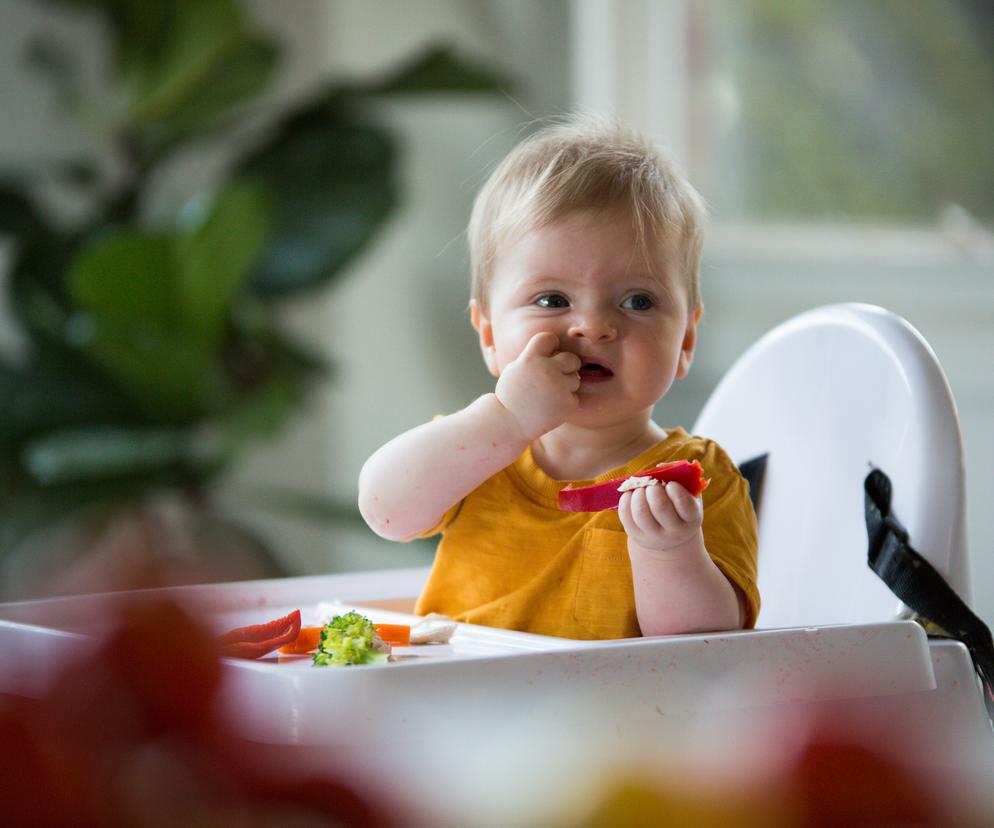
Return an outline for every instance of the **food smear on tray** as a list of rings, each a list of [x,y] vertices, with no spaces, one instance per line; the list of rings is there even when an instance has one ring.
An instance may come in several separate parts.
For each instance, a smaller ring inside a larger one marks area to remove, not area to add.
[[[660,485],[670,482],[675,482],[681,485],[696,497],[708,486],[710,481],[703,476],[703,470],[698,460],[680,460],[660,464],[654,467],[634,475],[616,478],[601,483],[580,487],[567,486],[560,490],[558,497],[558,508],[563,511],[582,512],[597,512],[617,508],[623,492],[636,488],[649,485]],[[654,484],[647,481],[659,481]]]

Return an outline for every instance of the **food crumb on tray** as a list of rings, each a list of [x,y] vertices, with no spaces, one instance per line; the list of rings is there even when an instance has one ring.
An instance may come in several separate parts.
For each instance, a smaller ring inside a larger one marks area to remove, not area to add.
[[[411,627],[410,638],[411,645],[432,643],[447,644],[456,630],[457,624],[450,617],[437,613],[430,613],[419,622]]]

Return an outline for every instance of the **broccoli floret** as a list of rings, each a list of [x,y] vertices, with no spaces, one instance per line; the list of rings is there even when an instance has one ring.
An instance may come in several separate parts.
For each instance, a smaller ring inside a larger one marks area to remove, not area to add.
[[[313,664],[320,666],[337,665],[341,666],[385,662],[389,656],[389,648],[376,633],[375,625],[368,619],[353,610],[335,617],[322,629],[318,648],[313,657]]]

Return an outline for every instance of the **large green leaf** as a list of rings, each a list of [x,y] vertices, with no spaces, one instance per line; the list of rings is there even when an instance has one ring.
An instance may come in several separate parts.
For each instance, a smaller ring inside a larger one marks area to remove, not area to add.
[[[129,87],[131,104],[127,121],[132,126],[149,121],[167,121],[183,108],[190,99],[198,94],[198,87],[211,81],[214,71],[245,44],[250,36],[240,5],[232,0],[175,0],[167,4],[130,1],[119,4],[123,12],[117,18],[120,22],[118,26],[120,69]]]
[[[21,176],[4,172],[0,176],[0,240],[6,239],[13,242],[13,259],[7,284],[9,306],[29,336],[38,334],[44,336],[45,326],[35,316],[35,311],[44,313],[37,305],[52,305],[56,315],[61,315],[58,309],[64,304],[62,293],[63,270],[76,241],[71,235],[61,234],[48,221],[36,205],[28,184]]]
[[[299,391],[289,379],[277,378],[249,395],[238,400],[229,406],[213,425],[211,453],[218,467],[234,460],[246,446],[262,438],[275,434],[292,414],[300,397]]]
[[[245,31],[245,21],[240,4],[231,0],[173,0],[169,3],[148,3],[143,0],[97,0],[96,5],[101,7],[110,25],[117,74],[132,82],[142,80],[147,88],[155,89],[163,76],[170,76],[169,65],[185,52],[194,56],[211,50],[210,40],[222,40]],[[198,38],[185,21],[197,22],[204,37]],[[190,44],[185,48],[181,47],[184,42]]]
[[[27,184],[18,177],[7,174],[0,174],[0,238],[7,237],[25,243],[48,235],[48,227],[29,193]]]
[[[42,487],[23,485],[6,493],[0,504],[0,556],[10,553],[22,542],[37,532],[49,529],[63,520],[89,506],[119,502],[133,502],[144,490],[128,479],[113,479]]]
[[[112,319],[125,323],[134,321],[165,329],[175,327],[181,319],[181,305],[176,294],[173,240],[169,235],[130,230],[106,236],[91,245],[78,256],[72,264],[68,277],[69,294],[77,307],[98,319]]]
[[[232,320],[232,328],[236,335],[239,350],[247,352],[250,359],[258,355],[277,366],[281,373],[308,378],[320,376],[327,377],[332,373],[332,366],[327,357],[295,339],[277,325],[277,321],[269,302],[247,295],[234,309]]]
[[[127,321],[104,318],[91,320],[92,326],[81,343],[81,349],[93,362],[114,378],[140,407],[146,418],[168,423],[188,422],[214,412],[222,402],[226,383],[213,351],[198,338],[183,336],[181,331],[164,329],[141,319]]]
[[[184,325],[184,305],[179,295],[174,238],[167,235],[125,231],[100,239],[76,258],[69,275],[69,293],[83,313],[75,322],[74,339],[80,351],[116,381],[148,416],[160,417],[169,422],[185,420],[212,408],[220,394],[222,382],[213,353],[201,337],[189,335]]]
[[[205,222],[198,229],[179,238],[176,247],[176,286],[181,313],[180,321],[183,327],[205,340],[214,341],[221,331],[223,323],[230,317],[235,300],[251,273],[252,268],[269,236],[270,212],[267,194],[259,185],[239,181],[221,193]]]
[[[122,126],[127,133],[137,136],[146,152],[154,157],[184,138],[212,128],[234,108],[255,98],[272,81],[279,53],[273,43],[250,30],[239,5],[232,0],[186,0],[172,4],[126,3],[133,11],[133,28],[146,13],[153,17],[141,27],[154,30],[152,40],[158,48],[148,51],[124,52],[123,73],[129,80],[130,104]],[[161,26],[159,9],[149,10],[156,5],[170,8],[165,27]]]
[[[274,76],[278,58],[278,51],[274,44],[263,38],[253,37],[234,43],[205,68],[197,82],[188,81],[181,99],[178,93],[171,102],[173,107],[167,112],[149,112],[165,125],[167,132],[179,133],[194,132],[213,126],[216,120],[236,106],[250,101],[266,88]]]
[[[273,78],[279,54],[276,45],[267,37],[253,30],[239,0],[171,0],[167,2],[148,2],[144,0],[61,0],[62,5],[82,7],[100,14],[106,19],[119,89],[111,100],[112,112],[105,100],[91,100],[96,121],[105,121],[109,131],[123,136],[135,161],[155,157],[179,141],[213,129],[237,107],[255,99]],[[44,67],[58,69],[65,63],[57,49],[36,48],[34,54]]]
[[[312,287],[327,281],[364,247],[394,207],[397,197],[393,144],[387,134],[377,129],[340,123],[330,116],[322,119],[316,114],[306,128],[285,129],[241,163],[241,171],[266,185],[274,207],[274,233],[251,283],[260,294],[275,295]]]
[[[15,441],[28,435],[51,429],[128,417],[126,400],[106,383],[77,364],[61,364],[45,357],[43,348],[28,366],[18,369],[0,365],[0,440]]]
[[[31,441],[22,450],[22,465],[36,483],[42,485],[140,475],[186,464],[195,458],[193,446],[187,433],[176,429],[156,428],[134,429],[106,427],[92,427],[55,432]]]
[[[43,234],[21,239],[15,253],[8,284],[10,310],[35,352],[40,347],[58,350],[64,349],[66,324],[73,310],[65,288],[65,275],[70,263],[79,250],[80,240],[76,234],[61,232],[49,227]]]
[[[394,143],[387,132],[362,123],[355,106],[367,97],[444,92],[469,93],[494,92],[507,87],[506,80],[494,72],[465,61],[445,47],[433,47],[384,79],[365,84],[350,81],[330,86],[283,118],[267,141],[244,160],[240,169],[264,181],[272,193],[277,213],[276,232],[252,283],[260,294],[273,295],[311,288],[329,281],[362,250],[395,207],[398,197]]]

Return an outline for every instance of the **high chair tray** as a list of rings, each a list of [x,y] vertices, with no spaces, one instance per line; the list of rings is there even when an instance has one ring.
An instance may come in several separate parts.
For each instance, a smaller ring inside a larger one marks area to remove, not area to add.
[[[346,734],[418,711],[441,710],[474,699],[486,705],[487,716],[514,711],[555,694],[566,695],[569,703],[551,706],[544,719],[552,728],[582,725],[590,705],[628,727],[639,727],[639,722],[703,711],[916,693],[936,688],[927,639],[918,624],[897,622],[589,642],[459,624],[449,644],[395,648],[392,663],[352,667],[314,667],[309,657],[268,656],[256,661],[225,659],[225,706],[246,736],[266,742],[323,744],[342,740]],[[173,596],[217,631],[265,621],[300,608],[305,625],[318,623],[320,614],[356,609],[379,623],[417,623],[410,609],[428,571],[418,568],[171,588],[146,592]],[[53,665],[88,650],[116,604],[134,598],[136,593],[107,593],[0,605],[0,692],[42,692]]]

